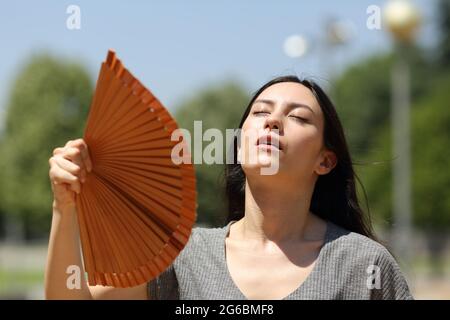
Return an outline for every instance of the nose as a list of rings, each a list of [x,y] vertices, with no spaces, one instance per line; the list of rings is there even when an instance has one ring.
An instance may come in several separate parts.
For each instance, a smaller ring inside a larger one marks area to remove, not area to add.
[[[271,115],[266,118],[266,121],[264,125],[264,130],[269,129],[269,131],[276,130],[277,130],[279,135],[283,134],[282,133],[283,128],[282,121],[280,121],[280,118],[272,113]]]

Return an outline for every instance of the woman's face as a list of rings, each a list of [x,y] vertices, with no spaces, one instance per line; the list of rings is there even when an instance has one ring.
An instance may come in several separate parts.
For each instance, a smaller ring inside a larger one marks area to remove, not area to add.
[[[261,168],[270,166],[276,169],[275,174],[289,178],[311,178],[318,174],[326,174],[334,167],[336,160],[333,153],[323,148],[323,136],[324,120],[322,111],[313,93],[306,87],[301,84],[292,82],[284,82],[275,84],[267,88],[257,97],[252,106],[249,114],[242,127],[241,146],[239,150],[238,157],[247,176],[254,174],[261,174]]]

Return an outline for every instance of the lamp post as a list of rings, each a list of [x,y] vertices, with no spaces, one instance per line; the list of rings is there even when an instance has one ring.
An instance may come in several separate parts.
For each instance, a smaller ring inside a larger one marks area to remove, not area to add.
[[[419,12],[408,0],[390,0],[386,5],[384,11],[384,19],[389,30],[394,39],[395,53],[395,59],[391,75],[391,91],[392,141],[392,149],[394,157],[392,172],[393,172],[393,198],[394,230],[393,243],[395,252],[402,256],[405,263],[409,262],[411,255],[411,219],[413,211],[411,201],[411,184],[410,179],[411,175],[410,116],[410,69],[408,61],[408,48],[412,43],[420,22]]]

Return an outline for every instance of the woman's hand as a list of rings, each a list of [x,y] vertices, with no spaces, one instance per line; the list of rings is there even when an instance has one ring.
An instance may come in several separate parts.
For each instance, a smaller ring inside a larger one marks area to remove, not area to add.
[[[92,170],[92,164],[87,145],[82,138],[76,140],[68,141],[64,147],[54,148],[53,155],[49,160],[50,167],[49,174],[54,197],[54,201],[53,205],[57,207],[60,211],[75,206],[75,193],[80,194],[81,192],[81,185],[86,181],[87,173]]]

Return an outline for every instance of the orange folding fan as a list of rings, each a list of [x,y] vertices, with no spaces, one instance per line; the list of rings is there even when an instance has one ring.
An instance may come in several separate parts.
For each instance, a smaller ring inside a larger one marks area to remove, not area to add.
[[[172,263],[186,244],[196,219],[196,184],[194,166],[188,163],[174,164],[171,157],[172,147],[185,141],[171,141],[171,133],[178,127],[174,119],[153,94],[140,83],[122,64],[113,51],[109,51],[106,60],[102,64],[88,118],[84,135],[93,164],[93,168],[82,187],[82,191],[76,199],[84,264],[90,285],[105,285],[117,287],[129,287],[145,283],[155,278]]]

